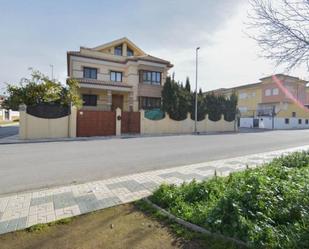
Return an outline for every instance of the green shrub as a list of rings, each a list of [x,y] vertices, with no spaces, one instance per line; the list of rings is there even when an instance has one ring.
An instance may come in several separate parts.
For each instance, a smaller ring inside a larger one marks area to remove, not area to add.
[[[173,185],[162,185],[150,199],[154,202],[181,218],[204,227],[214,232],[219,232],[227,236],[238,238],[257,248],[309,248],[309,152],[298,152],[287,156],[281,157],[262,167],[234,173],[227,177],[216,177],[210,180],[199,183],[194,181],[177,187]]]

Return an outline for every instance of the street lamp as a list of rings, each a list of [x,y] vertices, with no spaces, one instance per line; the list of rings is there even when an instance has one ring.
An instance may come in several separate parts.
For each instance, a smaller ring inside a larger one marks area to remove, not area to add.
[[[198,51],[200,48],[201,47],[197,47],[196,50],[196,79],[195,94],[195,128],[194,130],[196,135],[197,133],[197,95],[198,97],[197,93],[198,77]]]

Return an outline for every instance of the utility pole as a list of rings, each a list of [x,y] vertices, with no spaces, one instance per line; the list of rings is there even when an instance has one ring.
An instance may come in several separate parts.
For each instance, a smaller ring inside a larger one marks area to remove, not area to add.
[[[198,51],[200,48],[201,47],[197,47],[196,50],[196,80],[195,84],[196,82],[195,91],[195,127],[194,131],[196,135],[197,133],[197,103],[198,99],[197,101],[198,93],[197,95],[198,83]]]

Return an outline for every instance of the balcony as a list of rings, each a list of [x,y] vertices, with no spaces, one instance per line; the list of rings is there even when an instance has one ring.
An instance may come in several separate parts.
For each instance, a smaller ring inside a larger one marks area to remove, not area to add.
[[[78,81],[81,88],[87,88],[100,89],[117,91],[130,92],[132,91],[132,86],[125,83],[119,82],[108,81],[104,81],[93,79],[77,78],[73,78]]]

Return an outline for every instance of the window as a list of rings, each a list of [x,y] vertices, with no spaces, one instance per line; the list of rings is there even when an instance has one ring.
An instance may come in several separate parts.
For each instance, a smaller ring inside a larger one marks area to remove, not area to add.
[[[279,95],[279,89],[278,88],[274,88],[273,90],[272,88],[272,95]]]
[[[240,107],[238,108],[241,113],[247,112],[247,107]]]
[[[134,54],[133,50],[129,48],[127,48],[127,56],[133,56]]]
[[[122,45],[115,47],[114,52],[115,56],[116,55],[122,56]]]
[[[296,112],[292,112],[292,117],[296,117]]]
[[[246,99],[247,97],[247,93],[240,93],[239,95],[239,99]]]
[[[289,118],[285,118],[285,124],[289,124]]]
[[[97,70],[96,68],[84,67],[83,70],[83,76],[84,78],[93,79],[97,79]]]
[[[110,77],[111,81],[118,82],[122,82],[122,72],[111,71],[110,73]]]
[[[305,124],[309,125],[307,124],[309,124],[309,120],[307,118],[305,121]]]
[[[271,96],[271,89],[266,89],[265,92],[265,96]]]
[[[83,105],[86,106],[97,106],[97,95],[88,95],[84,94],[83,96],[82,94],[83,101]]]
[[[140,97],[140,108],[144,109],[145,110],[149,109],[160,108],[161,106],[161,98],[145,97]]]
[[[140,83],[150,84],[155,85],[160,85],[161,83],[161,72],[149,71],[140,71]]]
[[[298,124],[302,124],[302,119],[298,119]]]

